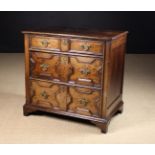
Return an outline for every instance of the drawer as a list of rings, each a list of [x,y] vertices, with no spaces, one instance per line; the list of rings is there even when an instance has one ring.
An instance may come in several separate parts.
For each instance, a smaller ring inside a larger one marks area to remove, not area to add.
[[[58,79],[59,77],[56,67],[59,62],[59,55],[49,54],[51,53],[35,52],[31,52],[30,55],[30,76],[35,78],[48,79]]]
[[[48,49],[59,50],[60,48],[60,39],[58,38],[50,37],[36,36],[31,36],[30,41],[30,48],[46,49]]]
[[[102,91],[85,88],[65,86],[64,85],[54,84],[50,82],[41,81],[37,80],[30,80],[30,89],[31,95],[30,100],[32,105],[44,108],[53,109],[57,110],[66,111],[79,114],[81,115],[92,116],[98,117],[100,115],[100,111],[99,111],[101,104],[101,92]]]
[[[103,59],[91,57],[72,56],[66,55],[61,55],[49,53],[37,52],[31,52],[30,57],[30,73],[31,77],[36,78],[38,78],[52,80],[59,82],[67,82],[65,83],[84,85],[97,87],[101,87],[101,79],[103,72]]]
[[[91,86],[100,87],[101,85],[101,79],[103,72],[103,60],[99,58],[87,57],[75,56],[71,56],[70,59],[70,63],[72,67],[72,71],[70,76],[69,78],[69,82],[72,83],[84,85]]]
[[[66,105],[67,87],[62,85],[53,84],[53,83],[46,82],[35,80],[30,80],[30,84],[31,100],[31,104],[37,106],[45,108],[55,109],[66,110]]]
[[[70,39],[72,40],[65,38],[48,37],[40,36],[33,36],[33,34],[30,38],[30,48],[38,49],[51,50],[57,50],[63,52],[70,52],[83,53],[88,54],[103,55],[104,47],[104,43],[100,41],[96,41],[84,40]]]
[[[103,42],[98,41],[82,40],[78,40],[74,39],[76,40],[71,40],[71,51],[74,52],[85,53],[90,54],[103,55],[104,47],[104,46]]]
[[[68,104],[68,109],[66,109],[70,112],[81,114],[81,115],[94,116],[98,117],[100,114],[100,109],[99,111],[101,104],[101,91],[89,89],[87,88],[71,87],[69,87],[69,94],[68,99],[70,96],[70,102]]]

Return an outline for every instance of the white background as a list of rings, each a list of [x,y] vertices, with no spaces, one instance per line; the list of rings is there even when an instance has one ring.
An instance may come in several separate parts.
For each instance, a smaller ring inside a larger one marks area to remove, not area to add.
[[[107,1],[101,0],[47,0],[1,0],[0,3],[0,10],[3,11],[153,11],[155,7],[154,1],[152,0],[146,0],[148,1],[140,0],[105,0]],[[115,145],[98,145],[94,144],[96,145],[0,145],[0,154],[3,155],[7,154],[12,155],[49,155],[60,155],[84,155],[110,155],[108,154],[115,155],[135,155],[133,154],[140,155],[153,155],[155,152],[155,145],[122,145],[124,144],[119,145],[113,144]]]
[[[21,11],[26,11],[24,10],[31,11],[56,11],[139,11],[143,10],[142,11],[154,10],[155,6],[154,4],[154,0],[0,0],[0,10]]]

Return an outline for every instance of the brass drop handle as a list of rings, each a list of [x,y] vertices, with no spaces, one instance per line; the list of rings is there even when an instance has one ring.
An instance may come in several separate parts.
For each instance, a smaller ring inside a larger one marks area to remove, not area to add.
[[[40,66],[42,70],[43,71],[47,71],[49,66],[50,65],[44,63],[40,65]]]
[[[47,40],[42,40],[41,42],[43,46],[47,47],[49,43]]]
[[[88,51],[91,47],[91,45],[81,45],[82,50]]]
[[[88,68],[84,68],[80,70],[81,74],[86,75],[92,74],[91,73],[91,72]]]
[[[41,94],[41,95],[44,99],[48,99],[49,96],[46,91],[42,91]]]
[[[79,98],[79,103],[82,105],[86,106],[89,102],[87,99],[83,98],[81,98],[80,100]]]

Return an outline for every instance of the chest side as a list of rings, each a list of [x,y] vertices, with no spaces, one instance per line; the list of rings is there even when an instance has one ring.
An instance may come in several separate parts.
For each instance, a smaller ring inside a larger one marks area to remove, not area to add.
[[[126,36],[122,36],[115,40],[110,42],[108,45],[106,59],[106,64],[105,68],[106,70],[104,78],[105,78],[105,82],[104,93],[105,91],[104,101],[105,105],[104,110],[106,111],[105,114],[106,117],[111,117],[119,106],[123,104],[122,98],[123,88],[124,67],[125,54],[126,48],[126,37],[128,36],[124,35]]]

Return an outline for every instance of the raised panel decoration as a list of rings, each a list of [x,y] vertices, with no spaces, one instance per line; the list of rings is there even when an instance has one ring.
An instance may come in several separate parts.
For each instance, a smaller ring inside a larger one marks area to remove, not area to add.
[[[48,54],[50,53],[36,52],[31,52],[30,63],[30,73],[32,77],[53,79],[58,79],[59,77],[58,73],[56,69],[56,64],[60,63],[59,62],[59,57],[58,55]]]
[[[36,106],[47,108],[57,109],[65,111],[75,112],[79,114],[93,116],[98,117],[99,115],[99,108],[101,104],[101,92],[99,91],[86,88],[76,87],[70,87],[56,84],[50,83],[52,82],[47,82],[35,80],[31,80],[30,84],[31,98],[31,104],[35,105]]]
[[[100,113],[101,97],[101,92],[99,91],[86,88],[72,87],[70,87],[68,92],[71,99],[67,106],[68,111],[76,113],[83,115],[85,115],[99,117]]]
[[[30,64],[30,68],[31,76],[34,77],[48,79],[54,80],[59,82],[63,82],[77,84],[100,87],[101,85],[101,76],[103,71],[102,70],[102,59],[97,58],[85,57],[62,55],[61,56],[56,54],[47,53],[41,52],[31,52]]]
[[[70,62],[73,67],[73,71],[71,75],[69,80],[73,82],[74,83],[87,85],[99,87],[101,86],[101,76],[103,71],[101,70],[103,69],[102,64],[102,59],[93,58],[89,57],[82,57],[76,56],[78,57],[72,57],[70,58]]]
[[[65,86],[55,84],[47,82],[39,81],[35,80],[31,80],[30,82],[31,98],[31,104],[42,107],[47,108],[58,109],[62,110],[66,110],[66,103],[67,91],[67,87]]]
[[[69,62],[69,57],[65,55],[61,55],[60,57],[59,55],[59,63],[57,63],[56,68],[59,78],[60,81],[63,82],[68,82],[69,77],[72,73],[72,66]]]

